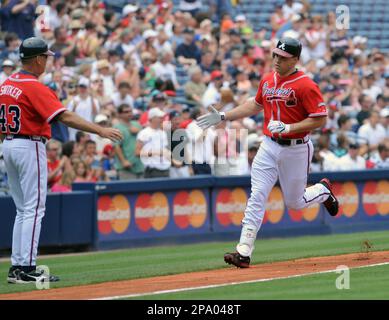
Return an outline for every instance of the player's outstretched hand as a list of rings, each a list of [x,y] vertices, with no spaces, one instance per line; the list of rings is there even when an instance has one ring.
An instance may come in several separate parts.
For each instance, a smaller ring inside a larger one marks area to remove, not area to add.
[[[107,138],[115,142],[122,140],[123,138],[122,134],[121,134],[120,130],[113,128],[102,128],[100,133],[99,135],[104,138]]]
[[[271,120],[268,125],[267,127],[270,132],[273,133],[288,133],[290,130],[290,125],[288,124],[286,124],[280,121],[275,121]]]
[[[204,130],[208,128],[213,125],[217,125],[218,124],[223,120],[224,114],[223,112],[219,112],[213,105],[210,105],[208,109],[210,112],[204,115],[203,115],[196,119],[198,126],[202,128]]]

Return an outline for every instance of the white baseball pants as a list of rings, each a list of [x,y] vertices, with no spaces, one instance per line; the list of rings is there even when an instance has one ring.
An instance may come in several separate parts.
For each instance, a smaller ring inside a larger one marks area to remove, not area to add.
[[[288,208],[297,210],[305,208],[313,204],[324,202],[329,196],[329,190],[319,183],[307,188],[306,185],[313,153],[313,144],[309,139],[308,143],[291,146],[282,146],[272,140],[266,136],[253,162],[251,173],[251,194],[247,204],[244,217],[242,221],[242,229],[240,241],[237,247],[237,251],[244,256],[250,256],[254,248],[254,244],[257,233],[261,226],[264,217],[265,207],[269,194],[274,186],[278,178],[282,190],[285,203]]]
[[[47,162],[45,144],[41,142],[22,139],[14,139],[12,140],[4,140],[3,145],[3,152],[10,190],[17,212],[15,220],[13,232],[11,261],[13,266],[35,266],[42,219],[45,213],[45,206],[47,190]]]

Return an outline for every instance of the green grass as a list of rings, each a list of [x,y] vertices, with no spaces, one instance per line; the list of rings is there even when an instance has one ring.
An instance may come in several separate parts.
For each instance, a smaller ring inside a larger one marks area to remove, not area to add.
[[[208,289],[201,289],[168,294],[152,295],[134,298],[134,300],[192,300],[196,299],[237,300],[241,299],[250,300],[315,300],[323,300],[382,299],[389,300],[389,265],[373,267],[350,269],[350,288],[340,290],[335,287],[336,279],[341,275],[334,272],[288,279],[272,280],[273,281],[237,285],[231,286]]]
[[[52,257],[38,260],[38,265],[48,265],[52,273],[60,276],[61,282],[51,285],[52,288],[73,286],[119,280],[140,278],[222,268],[228,267],[223,260],[223,253],[234,250],[236,242],[214,242],[189,245],[169,246],[101,252],[78,256]],[[373,245],[375,250],[389,250],[389,232],[370,232],[362,233],[275,239],[258,240],[252,259],[253,264],[317,256],[335,255],[360,251],[362,241],[368,239]],[[4,280],[0,282],[0,293],[8,293],[34,290],[34,285],[15,285],[7,284],[5,280],[9,264],[3,261],[0,265],[0,273]]]

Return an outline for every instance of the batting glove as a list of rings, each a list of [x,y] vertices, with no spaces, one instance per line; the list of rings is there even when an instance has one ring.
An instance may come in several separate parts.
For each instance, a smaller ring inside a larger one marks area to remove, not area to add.
[[[275,121],[271,120],[268,125],[267,127],[270,132],[274,134],[275,133],[289,133],[290,129],[290,125],[288,124],[286,124],[280,121]]]
[[[203,115],[196,119],[198,126],[202,128],[204,130],[210,127],[211,126],[219,124],[221,121],[225,120],[225,114],[224,112],[220,112],[212,105],[209,106],[210,113]]]

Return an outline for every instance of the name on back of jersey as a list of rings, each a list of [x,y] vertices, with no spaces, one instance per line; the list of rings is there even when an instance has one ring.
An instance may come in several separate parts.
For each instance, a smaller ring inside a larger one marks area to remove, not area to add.
[[[12,97],[17,100],[18,100],[19,96],[22,94],[22,90],[18,88],[11,85],[4,85],[6,86],[1,86],[0,91],[0,96],[4,95],[8,95]]]

